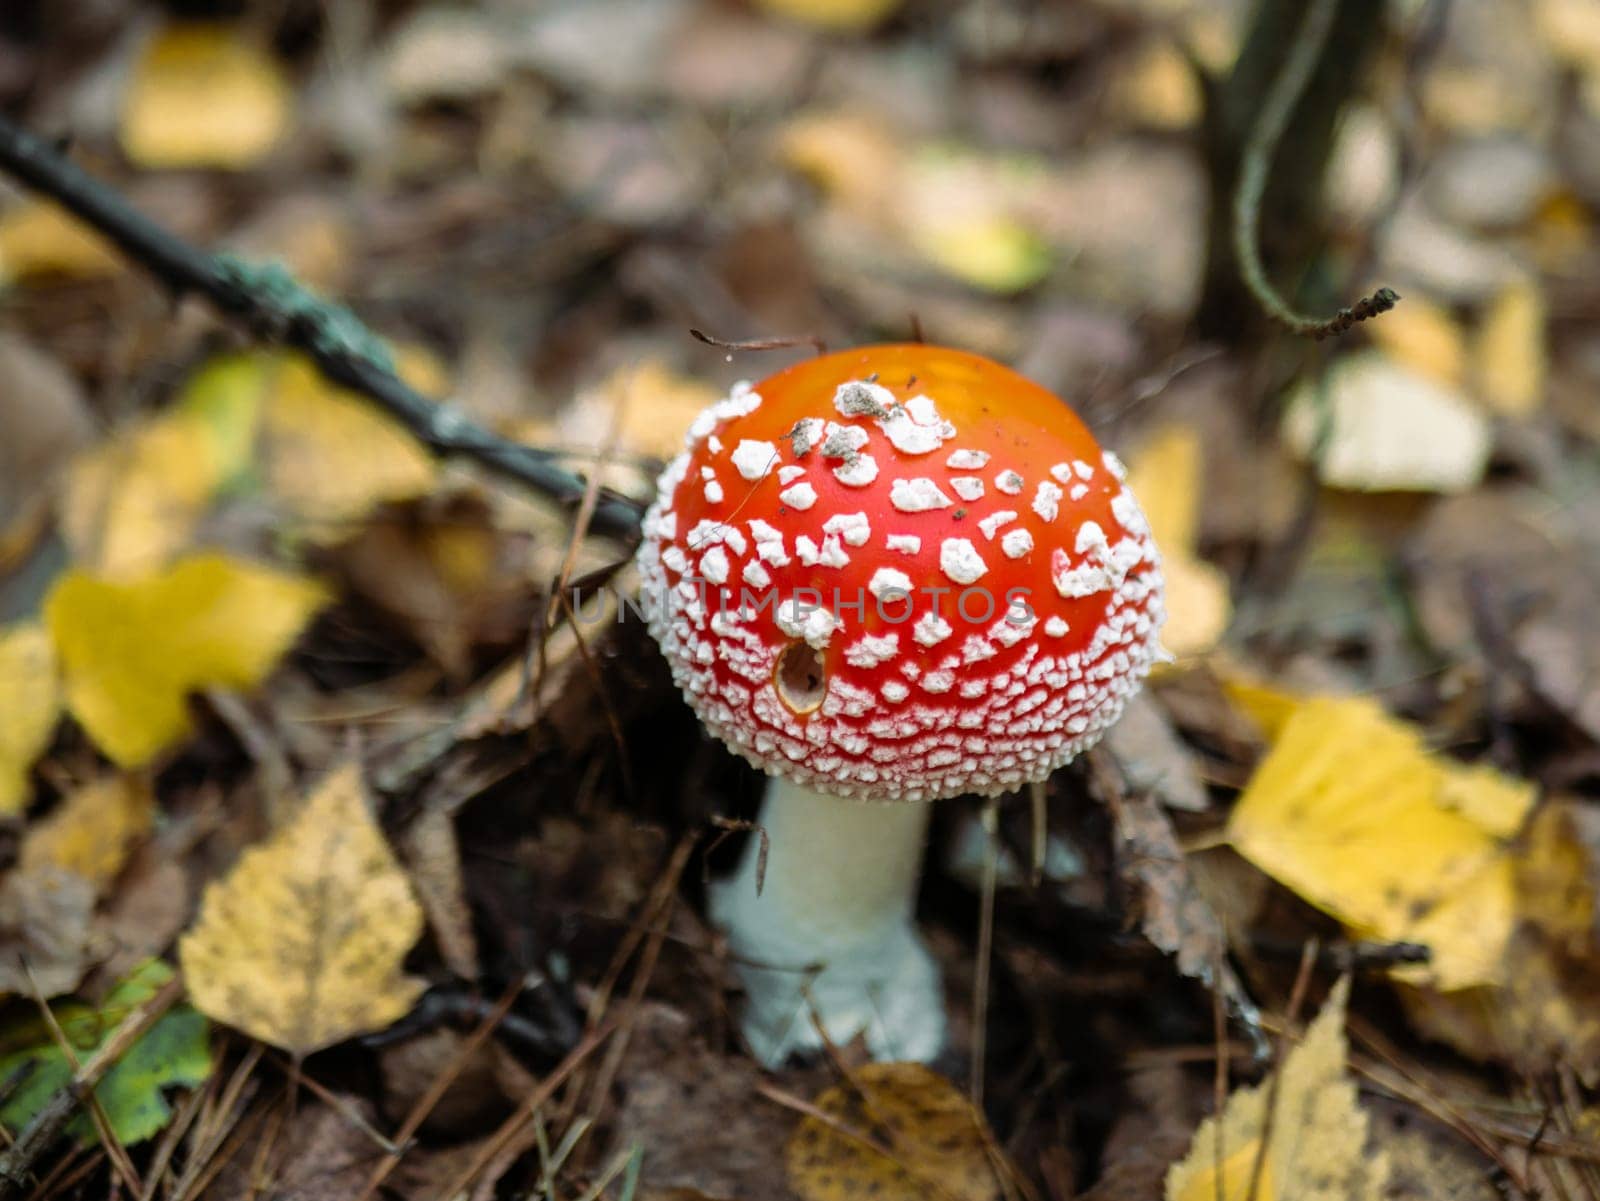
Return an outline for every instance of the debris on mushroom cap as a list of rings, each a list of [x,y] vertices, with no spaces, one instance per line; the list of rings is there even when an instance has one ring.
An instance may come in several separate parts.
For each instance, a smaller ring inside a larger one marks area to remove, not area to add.
[[[735,390],[696,419],[681,455],[663,472],[638,555],[645,612],[680,687],[705,726],[754,765],[824,793],[892,800],[932,799],[965,793],[996,794],[1043,777],[1095,743],[1158,657],[1163,590],[1159,559],[1141,509],[1122,483],[1123,468],[1061,400],[1014,372],[980,356],[924,345],[890,345],[826,355]]]

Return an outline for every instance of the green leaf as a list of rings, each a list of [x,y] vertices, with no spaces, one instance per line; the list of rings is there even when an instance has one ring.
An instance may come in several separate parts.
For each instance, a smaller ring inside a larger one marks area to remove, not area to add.
[[[164,1128],[173,1116],[162,1089],[177,1086],[195,1087],[206,1081],[213,1069],[207,1020],[189,1005],[174,1006],[130,1048],[94,1090],[118,1140],[127,1146],[149,1138]],[[0,1121],[13,1135],[18,1134],[73,1074],[73,1065],[39,1020],[7,1033],[7,1045],[26,1044],[0,1058]],[[93,1054],[133,1010],[153,996],[174,975],[170,966],[151,959],[137,967],[114,988],[98,1010],[72,1001],[51,1008],[80,1061]],[[92,1119],[86,1111],[74,1119],[68,1130],[86,1145],[97,1138]]]

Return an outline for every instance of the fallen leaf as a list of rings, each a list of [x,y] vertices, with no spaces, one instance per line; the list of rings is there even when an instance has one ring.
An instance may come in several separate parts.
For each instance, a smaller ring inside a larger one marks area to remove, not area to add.
[[[1357,1087],[1346,1071],[1348,1048],[1344,1027],[1350,981],[1345,977],[1336,984],[1319,1014],[1276,1071],[1276,1078],[1231,1094],[1222,1114],[1202,1121],[1186,1158],[1172,1168],[1166,1179],[1165,1201],[1288,1201],[1379,1201],[1385,1197],[1390,1168],[1386,1154],[1368,1150],[1369,1116],[1359,1105]]]
[[[816,1107],[840,1124],[887,1146],[896,1154],[893,1159],[815,1117],[804,1117],[785,1147],[785,1171],[790,1187],[805,1201],[850,1201],[870,1195],[878,1201],[925,1201],[933,1185],[954,1201],[990,1201],[1001,1193],[990,1158],[984,1118],[950,1082],[926,1066],[918,1063],[873,1063],[853,1074],[850,1086],[835,1086],[816,1097]]]
[[[60,508],[60,527],[75,560],[85,568],[107,576],[130,577],[159,569],[188,544],[222,477],[216,445],[206,424],[187,413],[172,410],[80,454],[69,470]]]
[[[1533,414],[1543,401],[1547,369],[1545,345],[1545,303],[1538,283],[1524,278],[1506,285],[1490,304],[1482,322],[1474,349],[1475,375],[1478,392],[1494,412],[1505,417],[1524,418]]]
[[[221,23],[177,23],[158,32],[145,47],[132,75],[121,120],[121,143],[126,154],[136,165],[153,169],[208,167],[236,170],[251,167],[266,157],[286,132],[291,118],[292,91],[277,61],[243,38],[240,30]]]
[[[83,385],[57,359],[18,335],[0,333],[0,427],[6,434],[0,441],[0,574],[22,559],[46,525],[56,483],[74,454],[94,439],[94,422]]]
[[[1389,490],[1443,492],[1463,492],[1482,479],[1492,442],[1486,417],[1463,396],[1377,352],[1361,352],[1337,360],[1320,383],[1308,381],[1289,399],[1283,423],[1284,438],[1299,457],[1314,462],[1320,479],[1334,487],[1373,491]]]
[[[45,618],[60,657],[67,708],[106,754],[122,767],[142,766],[183,736],[191,726],[184,702],[191,691],[210,686],[251,689],[261,681],[327,598],[323,588],[304,577],[212,553],[201,553],[180,560],[167,569],[126,583],[106,580],[79,569],[68,571],[58,580],[44,604]]]
[[[20,851],[20,867],[25,871],[54,867],[73,872],[103,893],[117,876],[138,839],[149,831],[155,818],[155,799],[146,780],[132,776],[112,775],[80,787],[68,795],[48,818],[29,829]]]
[[[40,200],[23,202],[7,209],[0,217],[0,281],[15,282],[41,277],[99,278],[112,275],[122,270],[122,262],[110,244],[88,226],[54,203]]]
[[[1162,643],[1179,658],[1200,655],[1214,647],[1225,631],[1231,615],[1228,580],[1223,571],[1197,557],[1198,507],[1202,494],[1202,449],[1198,432],[1189,425],[1170,425],[1157,432],[1129,461],[1128,489],[1138,497],[1148,519],[1155,543],[1161,548],[1166,579],[1168,619],[1162,630]]]
[[[74,874],[52,867],[28,871],[11,871],[0,884],[0,994],[53,997],[75,989],[89,966],[93,955],[91,926],[95,897],[91,884]]]
[[[1600,821],[1585,803],[1557,799],[1538,808],[1512,855],[1511,869],[1517,925],[1503,952],[1497,979],[1477,988],[1448,992],[1418,987],[1402,987],[1400,996],[1415,1028],[1473,1058],[1505,1064],[1530,1076],[1569,1067],[1589,1082],[1600,1076],[1600,1016],[1594,1011],[1593,998],[1600,989],[1600,963],[1597,959],[1596,883],[1600,876]]]
[[[187,1005],[178,1003],[127,1049],[93,1091],[117,1140],[126,1146],[144,1141],[165,1128],[173,1112],[162,1092],[171,1087],[198,1087],[208,1079],[213,1069],[206,1018]],[[0,1079],[19,1082],[0,1108],[0,1122],[15,1135],[68,1083],[76,1069],[50,1031],[37,1021],[28,1028],[33,1044],[0,1058]],[[157,960],[147,960],[114,987],[98,1010],[73,1002],[53,1006],[55,1018],[80,1062],[91,1056],[131,1012],[155,995],[172,978],[172,969]],[[67,1129],[84,1144],[96,1142],[96,1130],[89,1114],[80,1112]]]
[[[755,0],[758,6],[771,14],[822,29],[845,33],[858,33],[867,31],[878,25],[900,6],[901,0]]]
[[[1168,40],[1154,40],[1144,45],[1131,62],[1115,78],[1113,97],[1119,110],[1136,123],[1158,130],[1179,131],[1192,128],[1202,115],[1203,96],[1190,61]]]
[[[50,743],[60,709],[60,691],[56,671],[55,653],[46,629],[39,623],[31,621],[0,627],[0,816],[12,816],[25,808],[30,799],[29,770],[34,762]]]
[[[207,887],[196,923],[180,941],[180,958],[195,1006],[214,1019],[300,1056],[356,1035],[382,1028],[407,1013],[424,985],[401,972],[401,961],[422,932],[423,914],[400,867],[371,814],[358,765],[349,762],[332,772],[285,825],[265,842],[244,852],[228,877]]]
[[[894,193],[896,202],[893,219],[911,247],[944,273],[985,291],[1007,294],[1021,291],[1045,279],[1055,264],[1053,248],[1015,204],[1015,192],[1029,188],[1028,178],[1039,174],[1036,163],[980,153],[953,146],[934,145],[920,149],[904,161],[903,177]]]
[[[1512,874],[1503,844],[1520,826],[1535,799],[1534,787],[1484,767],[1458,764],[1429,755],[1418,731],[1394,719],[1367,698],[1314,698],[1294,708],[1230,816],[1226,838],[1244,857],[1314,905],[1342,921],[1358,938],[1425,943],[1433,953],[1428,966],[1397,969],[1400,975],[1444,990],[1465,988],[1498,979],[1500,955],[1514,925]]]
[[[263,415],[262,437],[265,474],[270,487],[290,511],[335,539],[349,535],[350,525],[384,502],[408,499],[427,494],[436,482],[437,468],[430,454],[399,424],[361,397],[327,382],[310,362],[298,356],[279,356],[263,362],[263,369],[271,373],[269,396]],[[437,370],[414,354],[398,356],[399,374],[410,383],[436,384]]]
[[[1367,326],[1370,338],[1389,358],[1450,388],[1460,387],[1465,380],[1467,350],[1466,337],[1460,325],[1447,309],[1425,296],[1408,291],[1403,304]]]

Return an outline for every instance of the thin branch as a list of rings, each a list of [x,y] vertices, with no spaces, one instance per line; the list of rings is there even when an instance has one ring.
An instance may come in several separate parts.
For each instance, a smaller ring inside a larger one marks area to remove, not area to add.
[[[1281,70],[1273,82],[1246,145],[1237,189],[1234,195],[1233,230],[1234,250],[1245,284],[1268,316],[1293,332],[1319,339],[1344,333],[1355,324],[1392,309],[1401,297],[1386,286],[1326,319],[1295,311],[1267,279],[1257,244],[1261,202],[1266,188],[1269,170],[1282,137],[1322,55],[1340,0],[1312,0]]]
[[[382,344],[351,312],[311,294],[281,265],[252,265],[226,255],[208,255],[131,207],[118,192],[87,174],[44,141],[0,117],[0,168],[33,190],[51,198],[107,238],[177,295],[192,293],[205,297],[222,315],[246,327],[254,336],[273,339],[307,354],[327,380],[358,393],[398,421],[435,454],[465,457],[572,510],[582,502],[585,480],[553,463],[549,452],[521,445],[484,429],[450,406],[424,397],[396,377]],[[624,539],[636,538],[642,507],[630,499],[605,491],[598,500],[589,526],[594,532]]]

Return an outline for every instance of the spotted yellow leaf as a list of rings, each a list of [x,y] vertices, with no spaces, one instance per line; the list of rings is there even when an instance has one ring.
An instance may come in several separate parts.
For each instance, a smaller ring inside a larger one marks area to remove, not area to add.
[[[423,915],[406,877],[370,813],[358,766],[350,762],[328,776],[287,823],[262,844],[245,851],[229,875],[206,889],[198,919],[180,943],[180,959],[194,1005],[208,1016],[299,1056],[390,1024],[410,1010],[423,984],[401,972],[401,962],[422,931]]]
[[[1167,1172],[1165,1201],[1380,1201],[1385,1195],[1390,1172],[1386,1154],[1367,1149],[1369,1117],[1359,1104],[1357,1088],[1346,1070],[1348,1048],[1344,1027],[1350,981],[1338,981],[1319,1014],[1276,1071],[1277,1078],[1232,1093],[1221,1115],[1207,1118],[1197,1130],[1187,1156]]]
[[[11,816],[26,807],[29,799],[28,772],[35,760],[49,743],[61,707],[54,650],[48,634],[41,624],[30,621],[0,628],[0,816]]]
[[[45,617],[59,655],[68,709],[111,760],[125,767],[142,766],[184,736],[190,726],[185,699],[190,692],[208,686],[251,688],[264,677],[327,597],[319,585],[302,577],[212,552],[186,557],[165,570],[126,581],[109,580],[76,568],[62,575],[45,602]]]
[[[1316,697],[1294,707],[1230,816],[1226,836],[1241,854],[1315,906],[1335,916],[1361,938],[1425,943],[1433,953],[1426,967],[1403,969],[1406,978],[1445,990],[1472,987],[1498,979],[1502,953],[1514,925],[1514,884],[1506,844],[1525,818],[1536,796],[1533,786],[1484,767],[1459,764],[1428,753],[1417,730],[1390,717],[1370,699]]]
[[[141,166],[155,169],[202,167],[243,169],[259,163],[283,137],[291,118],[292,92],[279,64],[226,23],[177,23],[158,32],[145,46],[133,72],[121,119],[121,143],[130,160]]]
[[[850,1201],[869,1196],[879,1201],[921,1201],[933,1194],[956,1201],[988,1201],[1001,1195],[982,1116],[948,1080],[919,1063],[872,1063],[852,1076],[852,1087],[831,1087],[817,1098],[816,1107],[845,1128],[884,1145],[890,1156],[814,1116],[803,1119],[785,1149],[785,1171],[790,1188],[805,1201]]]
[[[102,891],[112,883],[138,840],[150,830],[155,816],[155,800],[147,782],[135,776],[111,775],[79,787],[69,794],[49,817],[29,830],[21,847],[20,864],[23,871],[53,867],[75,873]]]

